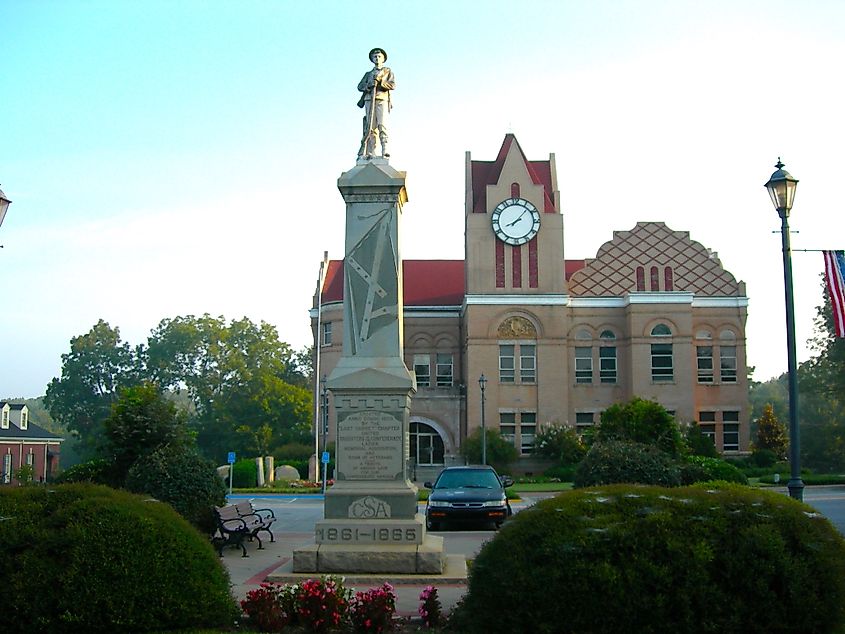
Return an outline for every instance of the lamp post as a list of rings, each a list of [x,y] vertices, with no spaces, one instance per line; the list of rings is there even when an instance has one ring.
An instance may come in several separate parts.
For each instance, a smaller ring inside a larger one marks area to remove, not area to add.
[[[12,201],[6,198],[4,193],[0,189],[0,225],[1,227],[9,206]],[[0,248],[2,248],[1,244]]]
[[[485,392],[487,380],[483,373],[482,373],[478,381],[481,392],[481,423],[482,445],[482,464],[487,465],[486,456],[486,447],[487,443],[486,434],[485,411]]]
[[[794,304],[790,238],[788,218],[793,202],[798,181],[787,172],[779,158],[776,166],[776,170],[765,185],[775,208],[781,219],[781,230],[786,312],[788,367],[789,427],[791,475],[788,485],[789,493],[792,498],[803,501],[804,484],[800,476],[800,452],[798,418],[797,364],[796,359]]]
[[[328,425],[328,393],[326,387],[326,376],[324,375],[320,381],[321,389],[322,411],[322,453],[325,454],[327,447]],[[322,485],[321,489],[324,496],[326,492],[326,484],[328,463],[322,460],[321,455],[322,469]]]

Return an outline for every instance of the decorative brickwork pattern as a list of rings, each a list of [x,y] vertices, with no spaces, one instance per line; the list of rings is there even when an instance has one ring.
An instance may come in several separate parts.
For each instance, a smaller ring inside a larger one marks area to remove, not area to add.
[[[690,239],[688,232],[674,231],[661,222],[639,222],[631,231],[616,231],[612,240],[606,243],[598,250],[596,258],[588,261],[584,268],[572,274],[569,282],[570,294],[574,296],[617,297],[637,290],[637,266],[649,271],[655,266],[665,273],[658,278],[672,280],[672,289],[660,287],[659,291],[669,290],[691,292],[698,296],[726,297],[744,295],[744,289],[734,276],[723,268],[717,255],[699,243]],[[665,272],[666,267],[671,268],[670,272]]]

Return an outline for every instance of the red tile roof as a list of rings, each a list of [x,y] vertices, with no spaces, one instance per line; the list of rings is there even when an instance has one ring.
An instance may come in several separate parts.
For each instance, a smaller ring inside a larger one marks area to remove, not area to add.
[[[463,303],[465,292],[464,260],[405,260],[403,264],[404,306],[458,306]],[[339,302],[343,301],[343,261],[331,260],[328,264],[322,299],[322,303]],[[564,263],[566,279],[585,266],[586,260],[566,260]]]
[[[473,194],[473,213],[486,213],[486,186],[498,183],[505,159],[513,144],[515,144],[535,185],[542,185],[544,189],[544,213],[556,213],[552,198],[553,197],[551,167],[550,161],[528,161],[518,142],[513,134],[507,134],[495,161],[471,161]]]

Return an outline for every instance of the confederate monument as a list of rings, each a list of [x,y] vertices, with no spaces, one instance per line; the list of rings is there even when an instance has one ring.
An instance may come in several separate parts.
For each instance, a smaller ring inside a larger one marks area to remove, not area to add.
[[[326,494],[323,519],[315,525],[315,544],[294,552],[293,572],[332,572],[441,574],[444,566],[443,537],[426,535],[423,517],[417,513],[417,489],[408,478],[410,400],[417,386],[403,359],[402,265],[398,239],[402,205],[407,201],[405,174],[388,165],[386,118],[395,81],[392,71],[382,66],[388,55],[378,47],[368,54],[375,67],[365,75],[357,87],[362,93],[359,106],[365,107],[364,134],[355,168],[341,174],[337,184],[346,204],[342,359],[328,377],[327,386],[333,396],[336,437],[336,480]],[[380,144],[381,156],[375,157],[376,142]]]

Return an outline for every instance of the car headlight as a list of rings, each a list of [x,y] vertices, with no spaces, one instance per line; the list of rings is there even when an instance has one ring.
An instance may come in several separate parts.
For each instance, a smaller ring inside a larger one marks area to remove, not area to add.
[[[487,507],[497,507],[504,506],[506,502],[506,498],[504,497],[499,500],[493,500],[484,502],[484,506]]]
[[[429,500],[428,505],[432,507],[448,507],[450,506],[450,502],[446,501]]]

